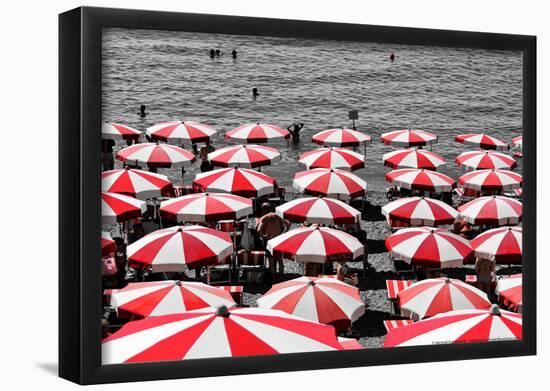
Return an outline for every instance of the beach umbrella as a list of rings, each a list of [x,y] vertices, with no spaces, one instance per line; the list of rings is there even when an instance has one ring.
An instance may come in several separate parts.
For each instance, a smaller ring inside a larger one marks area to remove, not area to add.
[[[140,131],[125,125],[120,124],[111,122],[102,122],[102,139],[123,140],[139,140],[143,133]]]
[[[343,128],[338,129],[327,129],[312,136],[312,142],[321,145],[339,147],[359,146],[361,144],[370,144],[372,140],[371,137],[366,134],[359,131]]]
[[[458,183],[465,188],[480,191],[500,191],[522,187],[522,175],[509,170],[488,169],[486,170],[478,170],[464,174],[459,178]]]
[[[317,168],[329,168],[342,169],[351,171],[365,167],[364,166],[364,158],[362,154],[343,148],[327,147],[323,147],[300,154],[299,162],[305,165],[308,169]]]
[[[293,180],[293,187],[301,193],[317,196],[328,196],[342,199],[346,199],[364,196],[366,189],[367,183],[356,175],[344,170],[334,169],[317,168],[296,173]]]
[[[112,335],[102,341],[102,364],[161,361],[221,357],[229,357],[324,351],[335,351],[343,349],[338,341],[333,327],[306,320],[287,314],[282,311],[253,308],[231,308],[224,307],[208,308],[191,311],[181,314],[152,317],[128,323]]]
[[[258,171],[247,169],[234,167],[232,168],[224,168],[195,175],[197,176],[193,183],[193,187],[196,191],[205,192],[219,192],[230,193],[246,197],[259,197],[265,195],[273,194],[277,185],[275,180],[271,177]]]
[[[298,262],[306,262],[323,263],[331,261],[352,261],[362,256],[364,252],[364,247],[359,240],[347,233],[335,229],[322,227],[304,227],[291,230],[280,235],[268,241],[266,249],[271,255],[292,259]]]
[[[152,143],[142,143],[125,147],[116,154],[117,159],[131,166],[160,168],[181,167],[189,166],[196,160],[195,155],[177,146],[164,144]]]
[[[414,283],[410,286],[402,291],[398,292],[397,297],[402,316],[419,320],[449,311],[475,309],[487,309],[491,307],[491,302],[489,301],[486,293],[460,280],[443,277],[422,280]]]
[[[123,222],[129,219],[139,217],[148,210],[145,202],[126,195],[116,193],[102,192],[102,200],[101,204],[102,210],[102,224],[115,224],[119,222]]]
[[[403,149],[401,150],[393,151],[383,155],[383,159],[384,165],[396,169],[406,168],[435,170],[445,164],[444,158],[430,151],[422,149]]]
[[[126,168],[106,171],[101,173],[102,187],[102,191],[107,192],[111,192],[128,195],[140,199],[144,199],[160,197],[164,195],[170,195],[173,191],[173,186],[167,176],[142,170]]]
[[[208,158],[213,166],[230,167],[235,166],[249,168],[264,166],[269,165],[275,160],[280,159],[280,153],[277,149],[269,147],[256,145],[235,145],[222,148],[208,154]]]
[[[413,226],[433,226],[449,224],[453,224],[458,216],[458,211],[451,206],[441,201],[425,197],[408,197],[393,201],[382,207],[381,212],[387,219],[390,224],[397,221]]]
[[[348,224],[353,224],[359,222],[361,218],[361,212],[350,206],[346,203],[337,199],[316,197],[307,197],[293,200],[285,203],[276,208],[276,213],[281,217],[295,223],[307,222],[311,224],[329,224],[333,225]]]
[[[475,146],[483,149],[496,150],[508,150],[508,145],[494,137],[488,135],[483,133],[476,134],[472,133],[463,134],[456,136],[455,141],[464,144]]]
[[[295,316],[317,322],[327,324],[338,322],[353,323],[365,313],[365,305],[360,296],[358,289],[334,278],[321,277],[321,278],[304,276],[273,285],[270,290],[257,300],[258,308],[281,310]]]
[[[233,253],[233,243],[229,234],[205,227],[199,226],[175,226],[152,232],[128,246],[127,255],[130,266],[141,269],[151,268],[155,272],[185,271],[185,266],[193,268],[220,263]]]
[[[489,310],[464,310],[452,311],[436,315],[430,318],[419,321],[404,327],[395,328],[389,331],[384,342],[384,347],[392,347],[445,344],[499,341],[508,340],[522,340],[522,315],[502,310],[494,304]]]
[[[402,147],[421,146],[432,144],[437,142],[437,136],[432,133],[420,130],[408,129],[404,129],[402,130],[398,130],[387,132],[382,134],[380,141],[385,144],[390,145]]]
[[[513,311],[522,312],[522,274],[516,274],[507,277],[503,277],[498,280],[496,287],[495,292],[499,297],[499,302],[506,306]]]
[[[522,203],[512,198],[495,195],[480,197],[458,207],[459,214],[459,218],[464,220],[474,225],[488,225],[492,226],[513,225],[520,224],[522,217]]]
[[[338,342],[339,340],[340,344],[344,350],[351,350],[364,349],[365,347],[359,343],[356,339],[352,338],[338,337]]]
[[[500,227],[483,232],[474,238],[470,243],[474,249],[476,257],[495,261],[496,263],[509,264],[513,263],[518,264],[522,263],[522,227]]]
[[[515,159],[508,155],[503,153],[487,150],[480,150],[476,151],[470,151],[464,152],[457,156],[455,160],[455,163],[460,166],[464,166],[469,169],[477,170],[488,169],[512,169],[516,167],[517,163]]]
[[[225,133],[224,138],[230,140],[248,143],[263,143],[279,139],[287,139],[291,136],[288,130],[269,124],[262,124],[258,122],[258,123],[245,124],[238,127]]]
[[[415,190],[433,192],[451,192],[455,185],[455,181],[449,176],[431,170],[419,169],[398,169],[390,172],[385,175],[386,180],[396,186],[408,189]]]
[[[512,139],[512,145],[516,147],[522,148],[522,136],[517,136]]]
[[[108,232],[102,231],[101,238],[101,243],[102,255],[104,256],[116,251],[116,244],[114,240],[112,238],[110,233]]]
[[[236,305],[230,293],[223,289],[198,282],[165,280],[167,281],[157,281],[130,283],[124,288],[115,290],[111,295],[110,305],[115,308],[119,318],[134,316],[141,317],[158,316],[182,313],[193,310],[210,307],[226,306],[231,307]]]
[[[156,124],[146,129],[146,134],[148,135],[153,139],[167,142],[171,144],[176,144],[180,145],[186,142],[197,143],[209,141],[217,132],[213,127],[208,125],[190,121],[170,121]]]
[[[196,193],[168,200],[162,202],[159,210],[162,217],[179,222],[209,222],[228,219],[235,220],[239,219],[253,213],[252,204],[252,200],[235,195],[220,193]]]
[[[429,268],[445,268],[462,266],[464,262],[468,262],[473,256],[473,250],[468,240],[460,236],[440,228],[418,227],[416,228],[405,228],[400,230],[386,238],[385,244],[392,257],[417,266]]]

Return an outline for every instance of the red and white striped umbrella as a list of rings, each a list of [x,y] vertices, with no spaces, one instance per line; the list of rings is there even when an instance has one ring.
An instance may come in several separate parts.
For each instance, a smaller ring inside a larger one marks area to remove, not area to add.
[[[420,130],[408,129],[402,129],[404,130],[399,130],[387,132],[382,134],[380,141],[385,144],[397,146],[401,147],[422,146],[435,143],[437,142],[437,136],[432,133]]]
[[[344,321],[354,322],[365,313],[365,305],[360,296],[358,289],[334,278],[320,278],[304,276],[273,285],[269,291],[257,300],[258,307],[262,308],[280,310],[296,316],[316,322],[327,324]]]
[[[358,146],[361,144],[370,144],[372,140],[371,137],[366,134],[359,131],[343,128],[339,129],[327,129],[312,136],[312,142],[321,145],[340,147]]]
[[[365,347],[359,343],[356,339],[352,338],[338,337],[338,340],[344,350],[351,350],[364,349]]]
[[[155,272],[184,271],[186,265],[191,268],[220,263],[233,253],[233,243],[229,234],[205,227],[199,226],[175,226],[152,232],[128,246],[127,253],[129,263],[132,267],[144,269],[150,267]]]
[[[249,168],[258,167],[271,164],[275,160],[280,159],[281,155],[277,149],[269,147],[256,145],[235,145],[222,148],[208,154],[208,158],[213,166],[230,167],[235,166]]]
[[[495,261],[497,263],[503,263],[505,264],[514,263],[522,264],[522,227],[501,227],[486,231],[475,237],[470,243],[474,249],[476,257]]]
[[[108,232],[102,231],[101,244],[102,251],[102,255],[106,255],[112,252],[116,252],[116,244],[114,240],[112,238],[110,233]]]
[[[518,147],[522,148],[522,136],[517,136],[512,139],[512,145]]]
[[[500,140],[496,138],[483,133],[476,134],[470,133],[468,134],[463,134],[456,136],[455,141],[464,144],[476,146],[483,149],[498,150],[508,150],[508,145]]]
[[[122,222],[129,219],[139,217],[148,210],[145,202],[126,195],[116,193],[102,192],[102,200],[101,204],[102,208],[102,220],[103,224],[115,224],[118,222]]]
[[[160,281],[129,283],[126,287],[116,290],[111,294],[110,305],[115,307],[118,317],[128,317],[133,315],[140,317],[158,316],[182,313],[193,310],[210,307],[226,306],[231,307],[236,305],[230,293],[221,288],[207,285],[199,282],[183,281],[169,281]]]
[[[288,130],[269,124],[253,123],[251,124],[245,124],[238,127],[225,133],[225,139],[249,143],[263,143],[279,139],[287,139],[291,136]]]
[[[444,174],[430,170],[420,169],[398,169],[387,173],[385,177],[388,182],[392,183],[396,186],[408,189],[414,190],[434,192],[451,192],[455,185],[455,181],[450,177]]]
[[[408,197],[393,201],[382,207],[381,212],[387,219],[389,223],[396,221],[404,223],[413,226],[433,226],[449,224],[453,224],[458,216],[458,211],[451,206],[441,201],[425,197]]]
[[[352,171],[364,167],[364,158],[362,154],[343,148],[325,147],[302,153],[299,158],[299,162],[305,165],[308,169],[317,168],[328,168],[343,169]]]
[[[402,316],[412,318],[417,320],[433,316],[440,313],[457,310],[480,309],[487,309],[491,307],[491,302],[489,301],[486,293],[460,280],[445,278],[434,278],[416,282],[409,287],[403,290],[398,293],[398,301]]]
[[[252,204],[252,200],[235,195],[219,193],[198,193],[187,195],[162,202],[159,210],[162,217],[179,222],[208,222],[228,219],[235,220],[253,213]]]
[[[128,140],[139,140],[143,133],[140,131],[125,125],[120,124],[111,122],[104,122],[102,125],[102,139],[106,139],[119,140],[123,139]]]
[[[522,309],[522,274],[517,274],[506,277],[500,278],[497,282],[495,292],[499,297],[499,301],[510,309],[521,313]]]
[[[474,190],[483,191],[499,191],[520,188],[522,185],[522,175],[509,170],[500,170],[489,169],[485,170],[478,170],[464,174],[459,178],[458,182],[462,187]]]
[[[299,172],[295,174],[292,186],[302,193],[317,196],[326,196],[344,199],[359,197],[365,194],[367,183],[356,175],[343,170],[333,169],[318,168]]]
[[[336,199],[316,197],[306,197],[297,199],[287,202],[276,208],[276,213],[283,218],[296,223],[307,222],[311,224],[332,224],[336,225],[343,224],[353,224],[359,222],[361,218],[361,212],[350,206],[346,203]]]
[[[430,151],[422,149],[404,149],[402,150],[393,151],[383,155],[383,159],[384,165],[388,166],[394,169],[406,168],[435,170],[445,164],[444,158]]]
[[[474,343],[509,340],[520,340],[522,336],[522,315],[502,310],[494,304],[489,310],[463,310],[447,312],[409,325],[404,327],[400,327],[390,330],[384,343],[384,347],[392,347],[464,343]]]
[[[196,178],[193,182],[193,186],[195,190],[203,192],[221,192],[230,193],[246,197],[257,197],[275,193],[276,181],[271,177],[258,171],[234,167],[235,168],[223,168],[213,171],[197,174]]]
[[[500,196],[487,196],[477,198],[458,207],[459,214],[459,218],[463,219],[473,225],[488,225],[492,226],[513,225],[520,224],[522,217],[522,203],[512,198]]]
[[[209,141],[217,132],[214,128],[208,125],[190,121],[170,121],[156,124],[146,129],[146,134],[148,135],[153,139],[168,142],[172,144],[182,144],[186,142],[196,143]]]
[[[116,154],[117,159],[131,166],[164,168],[190,166],[196,160],[195,155],[177,146],[164,144],[152,143],[143,143],[125,147]]]
[[[517,164],[516,160],[507,154],[488,150],[481,150],[477,151],[470,151],[464,152],[457,156],[455,160],[455,163],[460,166],[464,166],[470,169],[476,170],[487,169],[513,169]]]
[[[349,261],[354,260],[362,256],[364,252],[364,247],[359,240],[347,233],[334,229],[322,227],[303,227],[291,230],[272,239],[267,242],[267,251],[273,255],[293,259],[299,262],[305,262],[324,263],[328,261]]]
[[[203,358],[266,355],[289,353],[343,350],[332,326],[316,323],[287,314],[282,311],[253,308],[228,308],[223,307],[201,309],[180,314],[152,317],[126,324],[118,331],[102,341],[102,365],[121,363],[182,360]]]
[[[445,268],[462,266],[465,261],[468,262],[473,256],[473,250],[468,240],[462,237],[440,228],[419,227],[415,228],[408,228],[402,229],[391,235],[385,240],[385,244],[392,257],[417,266],[432,268]]]
[[[124,194],[141,199],[145,199],[159,197],[163,195],[171,194],[173,190],[173,186],[167,176],[136,169],[131,169],[127,168],[107,171],[102,172],[102,191]]]

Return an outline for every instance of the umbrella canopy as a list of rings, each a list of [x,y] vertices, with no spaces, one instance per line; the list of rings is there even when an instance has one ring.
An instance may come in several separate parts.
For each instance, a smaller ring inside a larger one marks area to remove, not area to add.
[[[473,256],[473,250],[468,240],[462,237],[440,228],[418,227],[416,228],[408,228],[402,229],[391,235],[385,240],[385,244],[392,257],[417,266],[432,268],[442,268],[457,267],[470,260]]]
[[[297,199],[287,202],[276,208],[276,212],[279,216],[292,222],[298,223],[307,222],[311,224],[351,224],[359,222],[361,217],[361,212],[350,206],[346,203],[336,199],[316,197],[306,197]]]
[[[398,169],[387,173],[385,177],[388,182],[392,183],[396,186],[408,189],[414,190],[434,192],[451,192],[455,185],[455,181],[451,177],[431,170],[419,169]]]
[[[292,259],[299,262],[305,262],[324,263],[330,261],[351,261],[356,259],[363,255],[364,251],[364,247],[359,240],[347,233],[335,229],[320,227],[304,227],[294,229],[280,235],[268,241],[266,249],[271,255]]]
[[[225,357],[268,355],[283,353],[289,353],[343,350],[332,326],[316,323],[287,314],[281,311],[252,308],[227,308],[222,306],[218,308],[207,308],[179,314],[154,317],[128,323],[115,333],[102,341],[102,365],[121,363]]]
[[[225,133],[224,137],[229,140],[250,143],[263,143],[279,139],[287,139],[291,136],[288,130],[269,124],[253,123],[251,124],[245,124],[238,127]]]
[[[213,166],[230,167],[235,166],[249,168],[258,167],[271,164],[275,160],[280,159],[280,153],[277,149],[265,146],[251,145],[235,145],[222,148],[208,154],[208,158]]]
[[[480,197],[458,207],[459,214],[459,218],[463,219],[473,225],[488,225],[492,226],[513,225],[520,224],[522,217],[522,203],[512,198],[500,196],[487,196]]]
[[[115,224],[118,222],[122,222],[129,219],[139,217],[148,210],[145,202],[126,195],[116,193],[102,192],[102,200],[101,204],[102,210],[102,224]]]
[[[474,190],[483,191],[500,191],[522,187],[522,175],[509,170],[487,169],[489,170],[478,170],[464,174],[460,177],[458,182],[462,187]]]
[[[458,216],[458,212],[451,206],[441,201],[425,197],[409,197],[396,200],[382,207],[381,212],[387,218],[388,222],[398,221],[409,224],[411,226],[434,226],[448,224],[453,224]]]
[[[517,136],[512,139],[512,145],[517,147],[522,148],[522,136]]]
[[[300,154],[299,162],[305,165],[308,169],[315,168],[331,168],[342,169],[351,171],[365,167],[364,166],[364,158],[362,154],[344,148],[324,147]]]
[[[182,144],[186,142],[196,143],[209,141],[217,132],[214,128],[208,125],[190,121],[172,121],[156,124],[146,129],[146,132],[152,139],[164,141],[173,144]]]
[[[106,139],[119,140],[123,139],[128,140],[139,140],[143,133],[140,131],[125,125],[120,124],[111,122],[104,122],[102,125],[102,139]]]
[[[318,278],[305,276],[273,285],[269,291],[257,300],[258,308],[263,308],[280,310],[296,316],[316,322],[327,324],[339,321],[345,321],[354,322],[365,313],[365,305],[359,295],[358,289],[334,278]]]
[[[111,295],[110,305],[116,308],[118,318],[134,315],[140,317],[158,316],[182,313],[193,310],[210,307],[218,307],[223,305],[231,307],[236,305],[230,293],[220,288],[207,285],[199,282],[166,280],[168,281],[158,281],[129,283],[126,287],[114,291]]]
[[[417,320],[433,316],[440,313],[457,310],[480,309],[487,309],[491,307],[491,302],[489,301],[486,293],[460,280],[445,278],[433,278],[416,282],[407,288],[399,292],[397,296],[400,309],[403,316],[412,318]]]
[[[102,180],[102,191],[111,192],[128,195],[140,199],[145,199],[159,197],[163,195],[171,194],[173,190],[173,186],[167,176],[154,173],[126,167],[127,168],[107,171],[102,172],[101,176]]]
[[[489,310],[465,310],[453,311],[436,315],[434,317],[417,322],[404,327],[400,327],[390,330],[384,343],[384,347],[416,346],[421,345],[446,344],[499,341],[506,340],[520,340],[522,336],[522,316],[508,311],[501,310],[494,304]]]
[[[195,190],[203,192],[221,192],[230,193],[246,197],[257,197],[275,193],[276,181],[271,177],[258,171],[234,167],[235,168],[224,168],[213,171],[197,174],[196,178],[193,182],[193,186]]]
[[[299,172],[294,175],[293,186],[301,193],[317,196],[326,196],[344,199],[359,197],[365,194],[367,183],[356,175],[343,170],[333,169],[318,168]]]
[[[522,264],[522,227],[502,227],[486,231],[479,235],[471,241],[472,246],[474,249],[476,257],[495,261],[497,263],[503,263],[507,264],[512,263]]]
[[[110,233],[108,232],[102,231],[101,237],[101,241],[102,255],[104,256],[112,252],[116,252],[116,244],[114,240],[112,238]]]
[[[385,144],[397,146],[401,147],[422,146],[435,143],[437,142],[437,136],[432,133],[420,130],[408,129],[402,129],[404,130],[399,130],[387,132],[382,134],[380,141]]]
[[[196,194],[191,194],[162,202],[159,210],[162,217],[179,222],[208,222],[227,219],[235,220],[253,213],[252,204],[252,200],[231,194],[215,193],[198,193]]]
[[[152,232],[128,246],[127,253],[129,263],[132,267],[144,269],[150,267],[156,272],[182,271],[186,269],[184,265],[191,268],[215,264],[225,260],[233,251],[233,243],[229,234],[205,227],[199,226],[175,226]]]
[[[499,301],[505,305],[512,310],[517,311],[521,313],[522,307],[522,274],[517,274],[506,277],[500,278],[497,282],[495,292],[499,297]]]
[[[371,144],[371,137],[359,131],[342,128],[340,129],[327,129],[312,136],[312,142],[321,145],[339,147],[359,146],[361,144]]]
[[[383,155],[383,161],[385,165],[394,169],[406,168],[435,170],[445,164],[444,158],[430,151],[422,149],[404,149],[402,150],[393,151]]]
[[[475,146],[483,149],[496,150],[507,150],[509,145],[493,137],[483,133],[476,134],[472,133],[468,134],[463,134],[456,136],[455,141],[464,144]]]
[[[477,151],[470,151],[464,152],[457,156],[455,160],[455,163],[460,166],[464,166],[469,169],[477,170],[488,169],[512,169],[516,167],[517,163],[515,159],[508,155],[503,153],[487,150],[481,150]]]
[[[117,159],[131,166],[164,168],[190,166],[196,160],[195,155],[177,146],[164,144],[152,143],[140,143],[124,148],[116,154]]]

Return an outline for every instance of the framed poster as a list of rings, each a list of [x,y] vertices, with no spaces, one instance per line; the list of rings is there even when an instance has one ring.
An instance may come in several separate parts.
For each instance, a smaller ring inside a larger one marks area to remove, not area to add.
[[[526,355],[536,354],[536,236],[536,37],[514,35],[83,7],[60,14],[60,376],[83,384]]]

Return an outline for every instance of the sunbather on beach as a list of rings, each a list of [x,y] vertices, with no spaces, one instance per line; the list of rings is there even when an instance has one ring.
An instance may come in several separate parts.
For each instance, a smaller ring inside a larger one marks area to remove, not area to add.
[[[211,141],[207,140],[202,148],[201,146],[199,157],[200,155],[201,161],[201,167],[200,165],[201,172],[205,172],[210,171],[212,170],[212,166],[209,160],[208,159],[208,154],[215,151],[215,147],[212,145]]]

